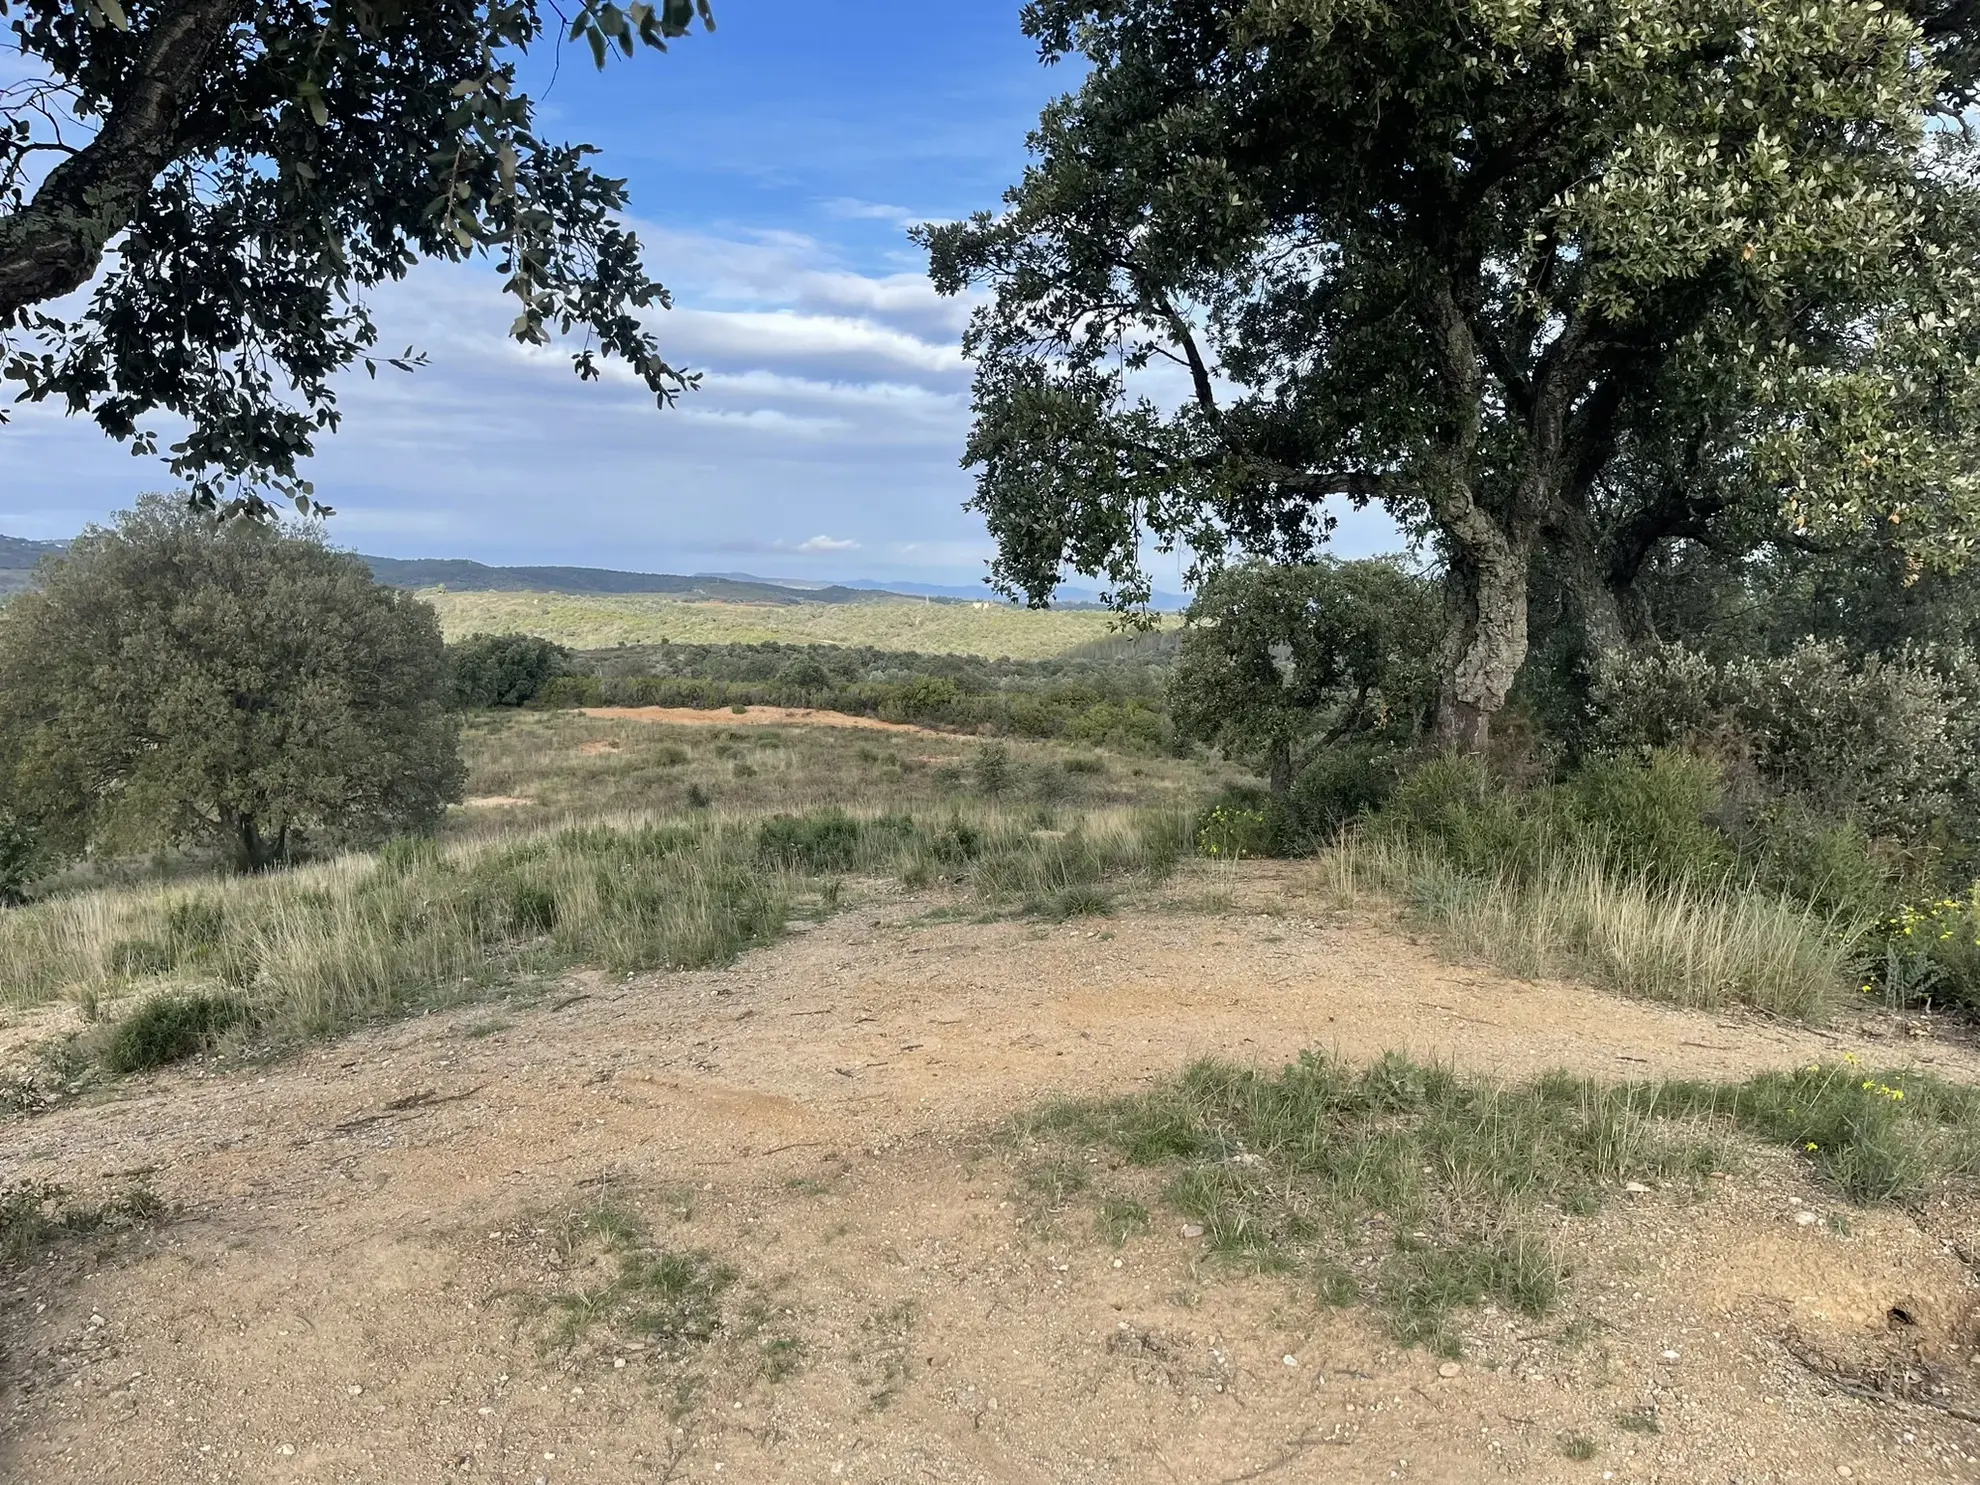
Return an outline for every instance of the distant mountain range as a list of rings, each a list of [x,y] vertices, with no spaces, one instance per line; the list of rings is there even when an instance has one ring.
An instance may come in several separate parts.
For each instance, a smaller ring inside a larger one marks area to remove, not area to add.
[[[986,587],[906,582],[887,584],[868,579],[837,583],[762,578],[745,572],[686,576],[564,566],[491,566],[464,559],[402,559],[362,556],[380,582],[411,589],[443,587],[453,591],[541,592],[592,595],[659,594],[692,600],[736,602],[858,604],[908,597],[947,601],[1004,601]],[[29,583],[31,570],[43,557],[65,549],[67,542],[45,542],[0,535],[0,594],[16,591]],[[1061,588],[1056,605],[1064,608],[1097,607],[1099,594],[1085,589]],[[1156,593],[1156,608],[1179,609],[1188,601],[1177,595]]]

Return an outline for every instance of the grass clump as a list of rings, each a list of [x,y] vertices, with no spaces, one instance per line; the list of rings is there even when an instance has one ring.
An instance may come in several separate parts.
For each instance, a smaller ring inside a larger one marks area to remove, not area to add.
[[[149,1000],[110,1029],[100,1048],[99,1058],[108,1071],[121,1075],[159,1068],[213,1050],[229,1033],[252,1026],[253,1015],[249,1007],[234,994],[166,994]]]
[[[1375,1303],[1401,1341],[1454,1353],[1456,1314],[1486,1301],[1537,1317],[1556,1306],[1565,1280],[1560,1258],[1544,1234],[1546,1213],[1586,1213],[1628,1181],[1696,1182],[1727,1162],[1730,1141],[1741,1134],[1788,1146],[1853,1200],[1913,1197],[1935,1179],[1980,1173],[1980,1093],[1921,1074],[1868,1073],[1853,1063],[1761,1075],[1738,1085],[1679,1081],[1610,1085],[1557,1073],[1520,1086],[1502,1086],[1391,1054],[1364,1068],[1310,1052],[1275,1074],[1207,1060],[1153,1091],[1118,1100],[1051,1104],[1022,1120],[1017,1133],[1034,1146],[1025,1175],[1034,1196],[1062,1208],[1085,1188],[1083,1151],[1106,1150],[1157,1175],[1166,1201],[1203,1229],[1211,1255],[1243,1269],[1292,1275],[1325,1303]],[[1104,1201],[1100,1230],[1113,1231]]]

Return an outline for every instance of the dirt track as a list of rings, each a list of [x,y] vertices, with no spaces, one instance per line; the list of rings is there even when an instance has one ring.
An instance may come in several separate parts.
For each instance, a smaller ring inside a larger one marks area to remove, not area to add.
[[[42,1176],[105,1191],[141,1170],[182,1216],[98,1262],[64,1260],[0,1301],[0,1478],[25,1482],[866,1481],[1744,1481],[1980,1479],[1980,1430],[1932,1411],[1871,1406],[1823,1389],[1783,1348],[1797,1334],[1836,1354],[1886,1346],[1890,1307],[1908,1305],[1926,1345],[1965,1350],[1974,1290],[1948,1239],[1980,1250],[1980,1214],[1967,1207],[1848,1214],[1846,1227],[1795,1222],[1798,1211],[1840,1216],[1790,1157],[1763,1158],[1695,1203],[1657,1192],[1561,1227],[1577,1275],[1558,1323],[1473,1314],[1461,1371],[1391,1345],[1375,1317],[1323,1309],[1285,1279],[1224,1277],[1168,1219],[1116,1252],[1075,1219],[1041,1226],[1014,1190],[1013,1156],[984,1136],[1009,1114],[1051,1094],[1125,1090],[1205,1053],[1274,1063],[1316,1044],[1362,1058],[1394,1047],[1513,1077],[1562,1065],[1605,1076],[1731,1076],[1841,1051],[1834,1036],[1649,1007],[1566,986],[1520,984],[1443,964],[1394,935],[1303,918],[1151,913],[1059,926],[927,922],[924,904],[883,897],[723,972],[575,982],[534,1009],[432,1016],[363,1034],[258,1071],[138,1082],[108,1105],[69,1108],[6,1127],[0,1182]],[[548,1348],[540,1298],[570,1281],[547,1246],[555,1217],[611,1188],[625,1193],[667,1242],[721,1254],[802,1362],[773,1382],[748,1346],[711,1346],[691,1391],[622,1335]],[[1980,1076],[1971,1056],[1929,1042],[1864,1049],[1876,1061],[1922,1056],[1951,1076]],[[1618,1416],[1652,1404],[1661,1432],[1621,1431]],[[1592,1461],[1566,1457],[1563,1436],[1597,1441]]]

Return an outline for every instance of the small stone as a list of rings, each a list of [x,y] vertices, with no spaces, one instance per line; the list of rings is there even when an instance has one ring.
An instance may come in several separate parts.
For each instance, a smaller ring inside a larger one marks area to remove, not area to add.
[[[1854,1474],[1850,1466],[1840,1464],[1837,1468],[1837,1475],[1843,1478],[1850,1478]]]
[[[1459,1375],[1462,1369],[1459,1363],[1452,1361],[1447,1361],[1439,1366],[1439,1376],[1446,1379],[1454,1378]]]
[[[1674,1349],[1668,1349],[1662,1352],[1663,1359],[1670,1361],[1674,1361],[1680,1359],[1680,1352]]]
[[[1205,1230],[1203,1226],[1194,1223],[1182,1225],[1181,1235],[1186,1238],[1201,1238],[1204,1234]]]
[[[99,1313],[92,1313],[89,1318],[88,1325],[95,1326],[100,1326],[106,1323],[105,1318]]]
[[[349,1395],[353,1397],[357,1397],[362,1395],[364,1390],[361,1385],[351,1385],[347,1390]]]
[[[1285,1366],[1289,1368],[1296,1368],[1299,1364],[1297,1357],[1289,1354],[1282,1357],[1282,1361]]]
[[[292,1456],[295,1452],[294,1446],[289,1444],[283,1444],[279,1446],[277,1453],[283,1456]]]
[[[1648,1185],[1637,1181],[1630,1181],[1624,1185],[1625,1192],[1631,1194],[1649,1194],[1651,1189]]]
[[[614,1369],[624,1369],[627,1364],[625,1358],[620,1357],[614,1359]]]
[[[1796,1213],[1795,1220],[1796,1225],[1806,1227],[1817,1225],[1821,1220],[1820,1216],[1815,1212],[1805,1209]]]

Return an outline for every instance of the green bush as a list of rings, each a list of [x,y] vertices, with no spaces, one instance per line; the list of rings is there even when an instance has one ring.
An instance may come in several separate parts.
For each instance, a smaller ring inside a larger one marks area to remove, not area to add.
[[[1558,825],[1546,808],[1544,796],[1529,798],[1493,774],[1480,758],[1448,753],[1427,759],[1402,778],[1380,818],[1380,827],[1437,852],[1455,871],[1472,877],[1529,875],[1558,843]]]
[[[1559,788],[1559,801],[1577,836],[1599,852],[1611,869],[1626,877],[1669,883],[1724,877],[1733,867],[1734,855],[1729,839],[1711,823],[1724,801],[1719,767],[1706,760],[1668,748],[1655,750],[1645,762],[1613,756],[1593,758]]]
[[[1750,816],[1739,832],[1743,867],[1752,871],[1755,887],[1805,905],[1839,922],[1877,922],[1889,917],[1896,907],[1899,891],[1889,864],[1880,857],[1864,828],[1856,822],[1824,819],[1799,801],[1789,800],[1775,802]]]
[[[39,867],[39,852],[37,839],[26,823],[4,808],[0,808],[0,907],[18,905],[27,900],[27,890],[37,875]]]
[[[209,1051],[229,1032],[251,1023],[251,1012],[246,1004],[233,996],[205,994],[170,994],[154,998],[114,1026],[101,1048],[101,1060],[110,1072],[121,1075],[157,1068]]]
[[[1196,818],[1195,847],[1198,854],[1213,859],[1230,860],[1278,857],[1286,854],[1285,811],[1282,802],[1263,789],[1246,786],[1231,786],[1222,791]]]
[[[498,635],[476,634],[446,647],[453,670],[455,701],[463,708],[521,707],[536,699],[551,682],[569,671],[572,652],[548,640],[529,635],[514,633]]]
[[[801,816],[779,815],[763,822],[758,831],[757,852],[765,861],[816,874],[849,870],[861,862],[863,843],[871,822],[862,821],[835,807]]]
[[[1296,854],[1314,851],[1332,842],[1347,823],[1379,810],[1393,797],[1401,777],[1395,752],[1383,746],[1339,745],[1324,749],[1296,778],[1284,801],[1286,845]]]

